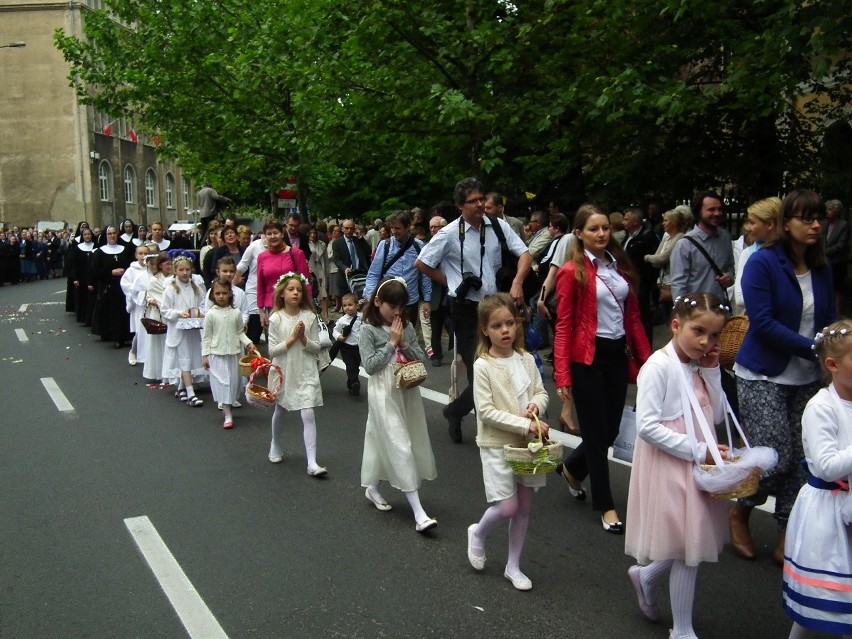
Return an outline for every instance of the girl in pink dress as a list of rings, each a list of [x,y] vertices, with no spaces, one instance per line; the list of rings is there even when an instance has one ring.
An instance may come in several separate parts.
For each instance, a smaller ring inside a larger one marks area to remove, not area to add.
[[[718,340],[729,314],[729,308],[712,294],[691,293],[675,300],[671,328],[674,337],[664,348],[652,354],[640,371],[636,406],[637,436],[629,491],[625,552],[636,558],[638,564],[628,569],[628,576],[636,592],[641,610],[650,621],[658,619],[654,590],[658,580],[668,572],[673,622],[670,639],[697,639],[692,626],[692,611],[698,563],[716,560],[727,538],[727,504],[700,491],[692,478],[695,463],[713,463],[709,448],[716,446],[725,459],[729,448],[714,441],[704,441],[694,411],[688,420],[696,425],[694,438],[688,437],[684,412],[684,379],[690,383],[707,422],[712,425],[724,420],[726,405],[722,391]]]

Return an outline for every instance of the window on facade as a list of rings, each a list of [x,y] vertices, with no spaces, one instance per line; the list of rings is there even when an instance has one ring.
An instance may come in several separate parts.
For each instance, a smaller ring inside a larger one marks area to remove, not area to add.
[[[190,181],[183,177],[182,182],[183,197],[183,201],[184,211],[188,210],[192,207],[192,203],[190,195]]]
[[[157,198],[157,183],[156,176],[153,170],[151,168],[146,172],[145,181],[146,207],[155,207],[158,205]]]
[[[175,183],[175,179],[171,173],[167,173],[166,178],[166,203],[168,209],[175,209],[175,192],[176,188]]]
[[[112,201],[112,169],[110,164],[105,160],[99,164],[98,172],[99,188],[100,200],[105,202]]]
[[[125,203],[130,204],[135,203],[135,192],[136,176],[135,171],[131,165],[127,165],[124,170],[124,197]]]

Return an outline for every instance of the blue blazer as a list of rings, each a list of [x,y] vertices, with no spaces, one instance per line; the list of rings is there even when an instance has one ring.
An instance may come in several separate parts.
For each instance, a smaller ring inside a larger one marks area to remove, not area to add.
[[[742,287],[749,327],[743,342],[734,361],[750,370],[770,377],[778,375],[786,368],[792,355],[811,361],[816,358],[812,349],[813,339],[804,337],[799,334],[803,304],[802,294],[791,262],[780,243],[770,247],[759,250],[751,256],[746,264],[742,279]],[[811,270],[814,301],[814,312],[815,332],[820,330],[837,319],[830,265]]]

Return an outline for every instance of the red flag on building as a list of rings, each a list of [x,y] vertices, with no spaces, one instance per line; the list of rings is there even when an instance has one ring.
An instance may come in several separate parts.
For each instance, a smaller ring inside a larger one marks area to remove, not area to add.
[[[103,134],[107,136],[111,136],[112,131],[111,124],[106,124],[102,129]]]
[[[131,141],[135,144],[138,144],[138,137],[135,131],[131,129],[131,130],[128,131],[128,136]]]

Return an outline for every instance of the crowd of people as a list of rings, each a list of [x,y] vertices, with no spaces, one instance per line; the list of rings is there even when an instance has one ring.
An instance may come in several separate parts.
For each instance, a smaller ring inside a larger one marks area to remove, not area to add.
[[[554,205],[523,220],[505,214],[503,198],[471,177],[456,184],[452,207],[399,212],[363,228],[352,219],[305,224],[298,214],[267,221],[259,238],[229,220],[210,224],[200,256],[170,244],[158,222],[145,234],[131,223],[105,229],[102,241],[82,223],[68,244],[68,311],[118,349],[129,344],[128,359],[155,388],[174,388],[177,400],[193,408],[203,407],[197,384],[207,382],[228,430],[243,390],[237,362],[244,352],[266,354],[271,361],[269,384],[276,389],[268,461],[283,461],[280,439],[289,411],[300,412],[308,476],[323,477],[329,471],[318,463],[315,408],[323,404],[322,372],[339,353],[346,364],[348,393],[360,395],[359,365],[370,375],[361,482],[367,500],[381,512],[391,508],[379,489],[382,481],[405,494],[420,534],[438,525],[421,503],[419,490],[437,473],[420,392],[399,386],[397,369],[414,360],[441,366],[448,350],[468,381],[442,410],[452,442],[463,443],[465,419],[474,408],[487,509],[467,531],[467,557],[475,571],[485,568],[487,538],[501,522],[509,524],[509,554],[503,575],[519,591],[533,588],[520,564],[533,493],[545,484],[545,475],[515,475],[503,456],[503,446],[521,446],[554,427],[543,421],[549,401],[539,364],[523,345],[531,330],[550,343],[560,425],[578,425],[581,442],[557,467],[573,500],[590,501],[605,534],[625,535],[625,551],[638,561],[627,573],[643,615],[656,621],[655,584],[668,573],[674,638],[693,638],[692,610],[698,563],[716,560],[730,535],[734,551],[745,560],[757,557],[748,527],[750,511],[774,493],[778,540],[773,559],[784,566],[784,606],[794,623],[790,636],[798,639],[815,630],[850,635],[852,551],[844,506],[852,462],[852,322],[837,319],[849,253],[849,232],[842,205],[804,189],[755,202],[748,210],[742,237],[734,243],[725,228],[722,198],[714,192],[699,192],[691,203],[662,213],[657,206],[608,213],[594,203],[583,204],[570,219]],[[734,451],[712,429],[730,412],[738,414],[751,445],[775,450],[779,463],[763,470],[757,491],[729,507],[697,487],[694,469],[726,465]],[[611,491],[607,454],[618,434],[629,384],[637,384],[637,439],[625,523]],[[731,371],[721,369],[719,339],[733,309],[748,316],[749,326]],[[673,337],[652,354],[653,327],[665,320]],[[146,332],[142,318],[161,321],[165,332]]]

